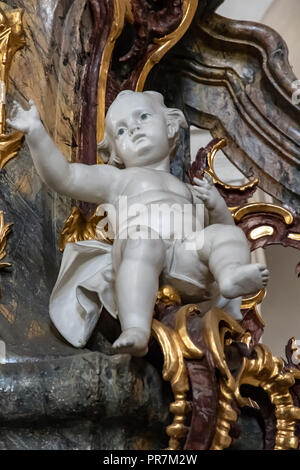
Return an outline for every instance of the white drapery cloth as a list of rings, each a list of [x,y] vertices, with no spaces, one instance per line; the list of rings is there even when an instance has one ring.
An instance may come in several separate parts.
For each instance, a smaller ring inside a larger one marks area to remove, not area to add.
[[[96,240],[70,243],[65,248],[58,278],[51,295],[49,309],[51,319],[58,330],[66,340],[76,347],[83,347],[88,340],[99,318],[103,306],[109,311],[112,316],[117,317],[117,308],[112,286],[114,282],[112,264],[112,246]]]
[[[93,332],[103,307],[115,318],[119,317],[114,287],[115,281],[115,275],[121,259],[120,249],[122,240],[115,240],[113,246],[97,240],[90,240],[66,244],[58,277],[51,295],[49,308],[51,320],[64,338],[76,348],[84,347]],[[203,314],[215,305],[225,309],[236,318],[241,318],[240,311],[241,298],[230,300],[221,297],[215,282],[209,285],[199,282],[201,275],[201,268],[198,256],[194,251],[186,251],[183,246],[184,241],[179,240],[172,242],[166,242],[167,253],[165,266],[160,280],[175,287],[186,303],[197,302]]]

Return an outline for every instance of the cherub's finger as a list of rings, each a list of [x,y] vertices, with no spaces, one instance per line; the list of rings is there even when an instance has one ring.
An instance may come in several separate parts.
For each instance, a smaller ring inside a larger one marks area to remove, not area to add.
[[[195,186],[194,189],[197,193],[203,193],[208,194],[208,190],[209,192],[208,188],[204,187],[199,187]]]
[[[203,193],[199,193],[195,196],[197,200],[197,198],[204,199],[202,198],[207,198],[210,196],[207,194]]]
[[[12,127],[13,128],[22,132],[23,132],[22,128],[14,121],[9,120],[11,119],[6,119],[6,123]]]
[[[207,182],[205,180],[201,180],[198,178],[194,177],[193,182],[198,186],[203,187],[207,186]]]
[[[15,119],[18,112],[18,109],[17,108],[13,106],[8,112],[9,118],[11,119]]]
[[[16,101],[13,101],[13,107],[17,108],[18,109],[23,110],[22,106]]]
[[[201,189],[199,190],[209,190],[209,188],[207,184],[204,184],[200,185],[195,185],[194,184],[193,189],[197,190]]]
[[[22,114],[23,109],[20,105],[16,104],[14,104],[11,109],[9,113],[10,117],[16,118],[21,112]]]
[[[206,194],[198,194],[196,197],[196,198],[201,200],[204,201],[208,200],[209,198],[210,197]]]
[[[211,187],[214,183],[213,182],[212,176],[207,173],[205,173],[204,178]]]
[[[16,110],[17,108],[17,102],[13,102],[13,103],[11,107],[12,110]]]

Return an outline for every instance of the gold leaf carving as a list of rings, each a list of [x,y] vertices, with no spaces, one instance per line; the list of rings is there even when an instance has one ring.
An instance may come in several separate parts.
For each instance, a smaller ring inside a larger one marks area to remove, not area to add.
[[[11,134],[4,134],[0,135],[0,171],[4,167],[7,162],[17,156],[20,150],[24,136],[21,132],[15,132]]]
[[[243,310],[250,309],[255,307],[261,303],[265,297],[266,293],[266,289],[262,289],[256,294],[250,297],[247,297],[243,298],[241,308]]]
[[[269,213],[279,215],[283,218],[286,224],[289,225],[293,223],[294,219],[293,214],[287,209],[282,207],[275,204],[268,203],[252,202],[254,203],[249,203],[237,208],[232,209],[232,214],[236,222],[240,222],[242,218],[249,214],[258,213]]]
[[[88,219],[85,218],[78,207],[74,206],[72,209],[71,214],[65,223],[60,236],[59,245],[61,251],[64,250],[67,243],[75,242],[80,241],[97,239],[110,244],[113,242],[105,236],[105,232],[98,229],[97,225],[103,217],[101,216],[97,216],[96,213]]]
[[[9,11],[0,7],[0,170],[4,167],[6,163],[17,155],[21,146],[23,138],[23,134],[19,132],[14,132],[10,134],[6,134],[6,96],[8,85],[8,80],[11,63],[16,52],[25,45],[23,34],[22,20],[23,14],[23,10],[18,9]]]
[[[232,339],[249,345],[250,339],[249,334],[244,331],[236,321],[224,312],[218,309],[213,309],[206,315],[205,328],[205,336],[207,344],[213,356],[215,365],[220,372],[220,378],[219,407],[217,421],[216,432],[211,446],[211,450],[219,450],[229,447],[232,439],[229,434],[231,423],[236,421],[237,415],[232,406],[234,396],[241,407],[246,406],[259,407],[249,398],[241,397],[240,390],[241,385],[246,384],[263,388],[267,393],[271,402],[275,408],[275,414],[277,421],[277,431],[275,449],[287,450],[297,448],[298,440],[295,434],[296,420],[300,420],[300,409],[294,406],[293,399],[289,389],[295,384],[295,371],[284,371],[284,364],[282,360],[272,356],[268,347],[262,344],[255,345],[253,359],[244,358],[239,372],[235,378],[231,373],[227,364],[224,350],[225,344],[228,344],[228,335]],[[224,341],[227,335],[227,342]]]
[[[140,75],[136,87],[136,91],[143,91],[144,85],[147,78],[151,70],[155,64],[159,63],[164,56],[183,36],[190,26],[196,12],[198,5],[198,0],[184,0],[183,5],[183,14],[181,22],[175,31],[161,38],[155,38],[154,43],[158,46],[151,55],[146,62]]]
[[[300,241],[300,234],[298,233],[290,233],[289,235],[288,233],[288,238],[289,238],[296,241]]]
[[[154,319],[152,325],[152,334],[158,342],[163,352],[164,358],[163,376],[164,380],[169,381],[171,385],[175,400],[170,406],[170,410],[174,415],[174,419],[172,424],[168,426],[166,432],[170,436],[169,445],[169,450],[176,450],[180,448],[180,440],[186,436],[188,429],[185,425],[185,416],[191,409],[191,405],[186,399],[186,394],[189,388],[188,374],[184,359],[202,358],[203,354],[192,342],[188,336],[185,323],[187,317],[194,312],[198,312],[197,305],[188,305],[179,309],[176,315],[176,325],[174,330]]]
[[[263,225],[253,229],[250,233],[250,237],[252,240],[256,240],[267,236],[272,236],[274,233],[274,228],[270,226],[264,225]]]
[[[158,292],[156,302],[161,302],[165,304],[166,305],[179,305],[181,304],[181,300],[180,296],[176,290],[171,286],[167,285],[161,286]]]
[[[254,348],[256,355],[256,359],[250,359],[244,358],[242,367],[237,378],[237,385],[235,394],[242,405],[244,399],[240,396],[239,389],[242,384],[249,384],[254,386],[263,388],[267,393],[271,402],[275,407],[275,414],[277,421],[277,433],[276,437],[275,450],[290,450],[298,448],[298,440],[295,434],[295,429],[296,421],[300,419],[300,409],[294,405],[292,396],[289,391],[290,387],[294,385],[295,379],[293,371],[284,371],[284,364],[282,360],[272,356],[271,352],[267,346],[259,344]]]
[[[230,189],[242,191],[245,191],[252,188],[258,184],[258,179],[256,178],[252,181],[240,186],[234,186],[224,182],[216,175],[214,168],[214,160],[218,151],[225,147],[227,143],[225,139],[222,139],[214,145],[210,152],[209,152],[207,156],[208,164],[208,169],[204,170],[212,177],[214,183],[219,185],[226,189]]]

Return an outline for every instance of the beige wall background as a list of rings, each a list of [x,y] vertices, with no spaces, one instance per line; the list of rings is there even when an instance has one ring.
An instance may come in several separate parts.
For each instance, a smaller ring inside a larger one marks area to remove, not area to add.
[[[295,74],[300,79],[300,36],[299,34],[300,30],[299,26],[300,18],[300,0],[274,0],[271,4],[270,8],[268,9],[263,17],[262,22],[270,26],[278,32],[280,33],[287,43],[289,50],[289,59]],[[242,0],[243,4],[246,0]]]
[[[284,349],[289,338],[294,337],[300,340],[300,281],[295,274],[295,268],[300,259],[300,251],[289,248],[277,246],[266,248],[264,254],[254,253],[255,262],[261,260],[264,255],[271,274],[267,295],[262,305],[261,313],[266,325],[262,341],[271,348],[274,355],[285,357]],[[224,4],[219,7],[218,11],[220,15],[235,19],[261,22],[275,29],[285,40],[289,49],[289,59],[297,77],[300,78],[300,0],[250,0],[225,0]],[[239,181],[243,181],[243,176],[228,161],[224,155],[220,155],[218,160],[216,169],[220,176],[233,184],[239,184]],[[209,133],[196,129],[191,129],[192,156],[194,155],[199,147],[207,144],[211,138]],[[262,200],[269,197],[260,192],[258,199]]]

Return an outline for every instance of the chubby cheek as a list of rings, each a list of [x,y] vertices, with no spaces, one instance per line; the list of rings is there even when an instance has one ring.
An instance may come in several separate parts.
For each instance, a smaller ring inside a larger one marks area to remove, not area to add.
[[[127,153],[130,149],[130,142],[125,136],[123,139],[119,139],[116,143],[116,147],[117,153],[121,156],[122,156]]]

